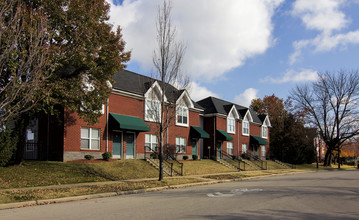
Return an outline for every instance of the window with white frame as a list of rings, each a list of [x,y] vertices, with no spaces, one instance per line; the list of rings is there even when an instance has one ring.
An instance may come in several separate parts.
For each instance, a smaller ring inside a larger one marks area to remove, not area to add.
[[[266,146],[262,145],[261,146],[261,154],[262,158],[266,158]]]
[[[247,154],[248,151],[247,144],[242,144],[242,154]]]
[[[262,137],[264,138],[268,138],[268,127],[265,125],[263,125],[262,128]]]
[[[146,151],[148,152],[155,151],[153,152],[158,152],[158,143],[157,136],[152,134],[145,134],[145,143]]]
[[[230,117],[228,117],[227,120],[227,132],[230,133],[234,134],[235,132],[235,119]]]
[[[187,107],[177,107],[176,116],[177,120],[176,121],[176,125],[188,126],[188,116],[189,112]]]
[[[242,135],[248,136],[249,134],[249,122],[247,121],[242,121]]]
[[[100,148],[100,135],[101,133],[99,128],[94,128],[82,127],[81,130],[81,149],[99,150]]]
[[[176,137],[176,152],[179,153],[186,153],[186,138],[178,137]]]
[[[231,142],[227,142],[227,154],[232,155],[233,155],[233,143]]]
[[[160,102],[156,100],[146,100],[145,103],[145,120],[155,122],[160,122],[161,111]]]

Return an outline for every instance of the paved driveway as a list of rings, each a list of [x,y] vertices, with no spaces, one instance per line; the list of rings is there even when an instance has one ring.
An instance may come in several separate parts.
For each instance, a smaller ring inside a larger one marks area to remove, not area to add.
[[[0,211],[0,219],[131,219],[359,219],[359,170],[351,171],[330,171],[306,173],[271,177],[234,182],[181,189],[132,195],[65,203],[22,208]]]

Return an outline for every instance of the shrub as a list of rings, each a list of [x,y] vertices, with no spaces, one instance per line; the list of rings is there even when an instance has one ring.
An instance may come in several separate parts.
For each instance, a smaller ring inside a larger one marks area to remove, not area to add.
[[[192,155],[192,159],[195,160],[199,159],[198,158],[198,155]]]
[[[103,160],[109,161],[112,157],[112,153],[110,152],[106,152],[102,154]]]
[[[155,159],[159,159],[159,155],[156,153],[151,153],[150,156],[150,158]]]
[[[186,154],[184,157],[183,155],[183,160],[187,160],[189,158]]]
[[[203,156],[203,159],[208,159],[208,156]]]
[[[15,150],[16,150],[17,140],[17,135],[10,129],[5,129],[7,128],[0,130],[0,166],[4,166],[8,164],[13,155]]]
[[[237,156],[233,155],[232,154],[232,159],[235,160],[237,159]]]
[[[210,158],[212,160],[217,161],[217,156],[212,155]]]
[[[85,155],[84,158],[88,160],[94,159],[94,156],[90,155]]]

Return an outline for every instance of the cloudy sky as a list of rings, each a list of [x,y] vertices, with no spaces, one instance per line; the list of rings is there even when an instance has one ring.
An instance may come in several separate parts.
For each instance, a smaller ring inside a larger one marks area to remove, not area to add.
[[[182,71],[190,77],[192,81],[190,89],[191,97],[196,101],[209,96],[213,96],[243,105],[248,106],[252,98],[262,98],[267,95],[274,95],[286,99],[291,91],[297,84],[306,83],[315,80],[318,72],[357,69],[359,62],[359,0],[227,0],[172,0],[172,18],[177,30],[177,39],[186,45],[185,59]],[[128,65],[128,70],[150,76],[154,71],[152,59],[156,36],[155,19],[157,7],[163,0],[107,0],[111,5],[110,22],[115,25],[120,25],[123,31],[123,37],[127,44],[126,49],[132,51],[131,61]]]

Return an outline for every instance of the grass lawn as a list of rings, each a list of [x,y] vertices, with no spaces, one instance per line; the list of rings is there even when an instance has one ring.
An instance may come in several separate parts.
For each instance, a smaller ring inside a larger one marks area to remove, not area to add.
[[[203,182],[206,180],[202,180],[191,178],[170,178],[162,181],[151,180],[147,181],[130,182],[116,183],[111,183],[103,185],[83,186],[79,186],[63,188],[47,189],[34,189],[28,190],[24,189],[20,190],[16,189],[0,192],[0,203],[9,203],[41,200],[59,198],[75,196],[88,195],[93,194],[113,192],[117,192],[142,189],[177,185],[191,183]]]
[[[0,189],[4,189],[26,187],[41,186],[67,184],[75,183],[92,182],[107,181],[158,177],[158,171],[143,160],[119,160],[114,162],[92,163],[55,162],[35,161],[27,161],[22,165],[18,166],[0,167]]]

